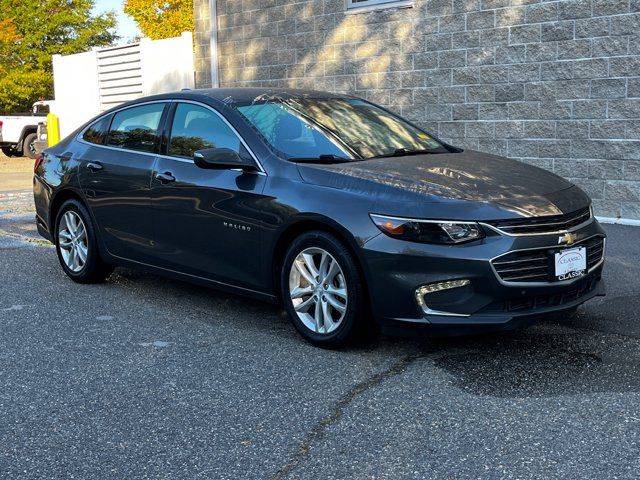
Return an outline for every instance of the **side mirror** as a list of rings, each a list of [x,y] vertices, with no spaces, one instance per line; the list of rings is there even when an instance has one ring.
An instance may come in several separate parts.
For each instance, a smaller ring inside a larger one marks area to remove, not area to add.
[[[226,148],[214,148],[212,149],[204,149],[196,151],[193,153],[194,163],[199,167],[205,169],[234,169],[238,168],[247,171],[257,170],[252,160],[243,159],[236,151]]]

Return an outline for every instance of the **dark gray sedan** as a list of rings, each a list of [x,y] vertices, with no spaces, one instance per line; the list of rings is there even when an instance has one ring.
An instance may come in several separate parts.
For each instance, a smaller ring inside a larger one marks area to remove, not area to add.
[[[36,161],[34,184],[38,228],[42,236],[54,242],[64,272],[76,282],[104,281],[116,265],[138,267],[273,302],[282,301],[299,333],[320,346],[340,346],[365,331],[458,333],[523,326],[552,312],[570,311],[592,297],[603,294],[604,232],[593,216],[590,200],[581,189],[550,172],[505,158],[456,148],[383,108],[351,96],[297,90],[217,89],[186,91],[143,98],[102,113],[55,146]]]

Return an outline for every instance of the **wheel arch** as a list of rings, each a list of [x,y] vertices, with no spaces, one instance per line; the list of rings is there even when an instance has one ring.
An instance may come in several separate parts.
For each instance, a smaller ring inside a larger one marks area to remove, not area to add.
[[[278,237],[273,247],[271,256],[272,260],[270,265],[272,282],[274,291],[279,300],[281,300],[280,283],[280,278],[279,278],[287,248],[294,239],[303,234],[310,231],[321,231],[333,235],[344,244],[352,255],[361,277],[367,297],[369,300],[368,274],[365,261],[360,252],[360,248],[352,234],[346,229],[331,219],[321,216],[315,216],[313,217],[305,217],[298,219],[284,228]]]
[[[55,193],[52,197],[49,210],[49,222],[50,232],[55,245],[55,233],[57,214],[64,203],[68,200],[72,199],[78,201],[87,211],[93,225],[100,255],[106,261],[112,261],[103,242],[100,230],[93,213],[82,193],[78,189],[71,187],[67,187]]]
[[[24,126],[21,132],[18,142],[16,146],[17,149],[22,149],[23,147],[23,143],[27,135],[33,133],[37,134],[37,125],[26,125],[28,126]]]
[[[65,189],[58,191],[52,198],[49,210],[49,219],[52,235],[54,230],[58,212],[63,204],[68,200],[73,199],[79,201],[89,212],[89,209],[81,193],[72,188],[65,188]]]

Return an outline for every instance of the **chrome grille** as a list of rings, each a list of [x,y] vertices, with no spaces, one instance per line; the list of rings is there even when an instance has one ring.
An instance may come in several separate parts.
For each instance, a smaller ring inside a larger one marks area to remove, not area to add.
[[[504,282],[548,282],[553,281],[553,266],[549,256],[558,249],[548,248],[550,249],[542,249],[518,251],[501,256],[493,260],[492,264],[498,275]],[[586,247],[587,251],[587,270],[589,271],[593,268],[602,260],[604,252],[604,237],[598,236],[578,242],[571,247],[576,246]]]
[[[586,222],[592,218],[591,211],[589,207],[571,213],[563,215],[539,217],[509,220],[504,220],[485,222],[490,225],[509,235],[523,235],[553,233],[570,230]]]

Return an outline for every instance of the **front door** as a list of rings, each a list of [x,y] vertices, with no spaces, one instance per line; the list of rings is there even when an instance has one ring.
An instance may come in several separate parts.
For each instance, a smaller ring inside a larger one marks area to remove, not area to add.
[[[82,190],[98,227],[100,236],[110,254],[120,257],[148,263],[153,259],[152,242],[153,230],[150,187],[153,165],[156,159],[157,135],[166,103],[151,103],[122,110],[97,121],[84,132],[83,137],[86,148],[79,154],[80,164],[79,177]]]
[[[201,169],[192,160],[194,151],[207,148],[230,148],[244,156],[250,155],[237,134],[224,120],[219,113],[208,107],[191,103],[177,103],[170,126],[165,155],[160,156],[156,162],[152,180],[152,201],[154,216],[154,237],[157,254],[163,267],[206,278],[250,288],[260,286],[260,269],[259,246],[261,235],[261,201],[266,178],[264,173],[235,170]]]

